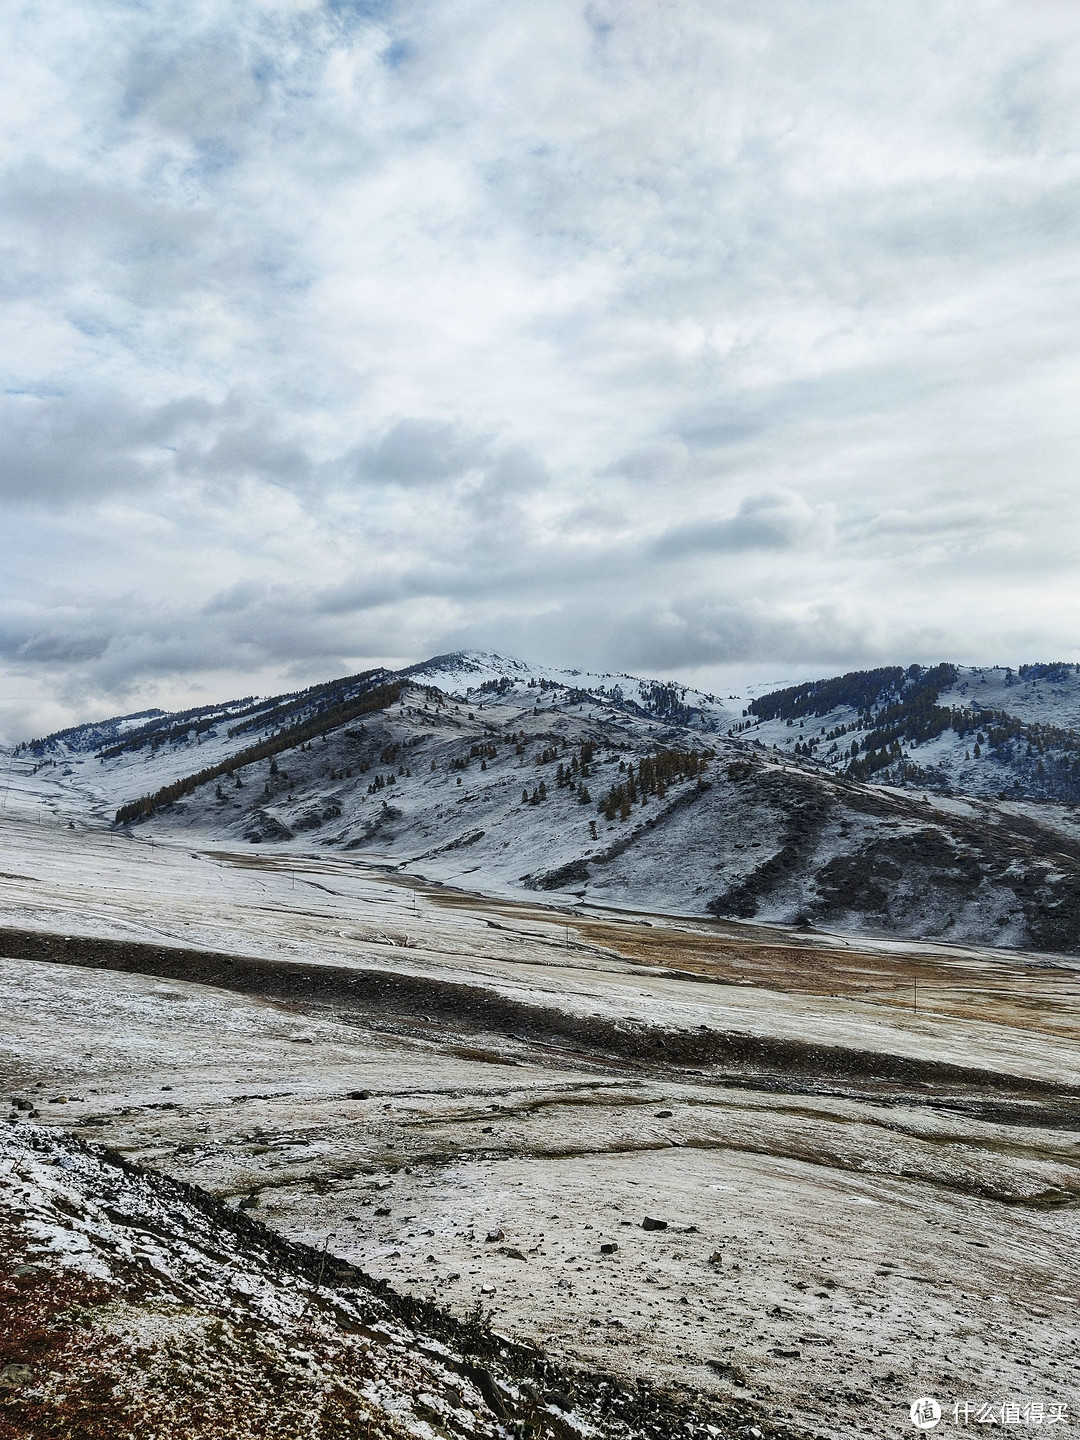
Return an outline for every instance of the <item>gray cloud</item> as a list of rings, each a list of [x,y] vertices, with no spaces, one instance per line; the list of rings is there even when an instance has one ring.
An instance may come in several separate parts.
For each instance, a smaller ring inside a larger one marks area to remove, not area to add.
[[[654,555],[669,560],[700,553],[735,553],[746,550],[786,550],[804,543],[816,533],[820,538],[828,528],[829,518],[819,507],[817,511],[800,496],[792,493],[769,492],[744,498],[733,517],[728,519],[687,523],[667,530],[657,539],[652,548]]]
[[[181,396],[162,405],[148,406],[114,391],[92,389],[80,393],[0,395],[0,500],[48,507],[70,503],[91,505],[118,491],[148,492],[176,475],[215,481],[253,476],[289,485],[304,482],[312,466],[303,446],[280,435],[274,417],[252,413],[252,408],[234,397],[218,405],[196,396]]]
[[[113,394],[92,393],[79,396],[11,394],[0,397],[0,495],[5,499],[46,505],[67,499],[94,500],[113,490],[146,488],[157,483],[165,472],[169,457],[150,439],[154,419]]]
[[[642,446],[611,463],[600,473],[604,476],[623,477],[632,481],[657,482],[668,481],[685,471],[688,459],[687,446],[681,441],[668,440]]]
[[[461,435],[458,426],[448,422],[419,418],[405,418],[395,422],[375,441],[359,448],[352,458],[359,477],[405,485],[426,485],[456,477],[480,464],[490,451],[490,442],[486,438]]]
[[[121,112],[152,122],[166,131],[204,145],[220,146],[227,137],[243,133],[252,123],[263,92],[258,75],[266,56],[251,55],[241,36],[231,29],[219,29],[163,50],[158,44],[142,47],[129,57]]]

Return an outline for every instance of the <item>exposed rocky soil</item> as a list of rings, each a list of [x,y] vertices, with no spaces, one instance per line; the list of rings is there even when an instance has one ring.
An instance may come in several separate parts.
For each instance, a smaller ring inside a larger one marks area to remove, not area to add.
[[[539,1350],[494,1333],[480,1308],[461,1322],[436,1305],[401,1295],[330,1253],[290,1242],[196,1187],[160,1176],[58,1132],[23,1124],[0,1130],[0,1431],[6,1440],[36,1438],[233,1440],[431,1437],[557,1437],[704,1436],[746,1434],[754,1417],[751,1406],[724,1407],[555,1364]]]

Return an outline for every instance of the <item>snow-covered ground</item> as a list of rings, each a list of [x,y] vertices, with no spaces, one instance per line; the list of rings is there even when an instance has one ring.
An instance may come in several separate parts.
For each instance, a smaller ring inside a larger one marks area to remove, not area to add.
[[[739,1434],[751,1423],[802,1436],[904,1435],[912,1397],[1076,1404],[1078,1382],[1071,1260],[1077,1241],[1080,995],[1072,969],[964,947],[866,944],[763,927],[545,907],[429,885],[356,856],[194,846],[25,819],[0,824],[0,1070],[14,1123],[85,1136],[238,1206],[282,1235],[357,1264],[394,1287],[466,1317],[476,1304],[495,1311],[496,1329],[631,1386],[639,1373],[737,1410]]]
[[[540,1355],[519,1349],[477,1323],[456,1323],[443,1311],[420,1312],[326,1249],[297,1247],[207,1196],[121,1162],[58,1131],[29,1123],[0,1130],[0,1428],[11,1437],[73,1436],[83,1440],[264,1440],[268,1437],[363,1436],[391,1440],[431,1440],[448,1434],[501,1440],[522,1427],[541,1437],[592,1436],[627,1440],[648,1425],[701,1437],[732,1434],[724,1416],[701,1414],[695,1405],[670,1406],[652,1392],[617,1391],[597,1378],[561,1373]]]
[[[638,1374],[714,1406],[714,1433],[839,1437],[909,1434],[911,1398],[1074,1407],[1079,1401],[1072,1257],[1078,1240],[1080,1097],[1080,832],[1072,806],[855,783],[794,748],[841,716],[744,726],[739,703],[621,677],[546,671],[475,651],[415,666],[393,704],[231,769],[128,828],[112,827],[115,807],[272,738],[283,714],[277,700],[235,702],[221,718],[132,717],[93,740],[113,751],[144,724],[164,726],[156,744],[100,755],[78,734],[5,757],[0,815],[0,1073],[14,1126],[89,1137],[261,1220],[280,1236],[326,1252],[459,1317],[494,1310],[496,1328],[634,1393]],[[987,705],[1051,705],[1060,726],[1077,689],[1071,680],[986,675]],[[20,1213],[51,1195],[29,1139],[19,1140]],[[395,1421],[432,1440],[444,1418],[392,1408]],[[649,790],[641,763],[666,752],[667,782]],[[307,716],[340,693],[329,687],[298,701]],[[554,1428],[565,1439],[577,1422],[556,1402]]]

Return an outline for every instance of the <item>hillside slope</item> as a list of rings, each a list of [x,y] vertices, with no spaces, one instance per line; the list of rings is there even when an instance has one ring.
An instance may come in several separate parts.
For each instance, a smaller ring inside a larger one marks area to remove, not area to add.
[[[811,758],[858,779],[992,798],[1080,802],[1080,667],[1070,664],[1024,665],[1015,672],[1007,667],[967,668],[944,664],[931,669],[888,667],[795,686],[749,701],[741,726],[763,743],[798,757]]]
[[[861,672],[760,697],[739,710],[709,695],[658,682],[545,670],[497,655],[469,652],[434,659],[394,675],[377,670],[287,696],[152,719],[89,754],[76,731],[29,746],[18,762],[45,766],[26,780],[78,798],[87,817],[139,821],[149,832],[301,851],[320,846],[409,869],[420,876],[496,893],[541,890],[580,903],[1069,952],[1080,948],[1080,832],[1070,804],[1073,742],[1080,767],[1080,735],[1065,726],[1080,693],[1078,672],[1035,667],[984,685],[952,666]],[[1001,711],[1002,694],[1016,690],[1018,715]],[[957,794],[968,763],[981,781]],[[955,759],[964,745],[981,750],[970,762]],[[913,788],[931,773],[936,786]]]
[[[677,1429],[691,1437],[734,1435],[741,1419],[706,1401],[696,1404],[554,1365],[540,1352],[493,1335],[481,1316],[463,1324],[435,1306],[403,1297],[332,1255],[289,1242],[197,1189],[110,1156],[60,1133],[21,1123],[0,1131],[0,1299],[0,1440],[65,1435],[91,1440],[182,1436],[198,1439],[425,1440],[451,1435],[499,1440],[510,1432],[566,1440],[587,1435],[618,1440]]]

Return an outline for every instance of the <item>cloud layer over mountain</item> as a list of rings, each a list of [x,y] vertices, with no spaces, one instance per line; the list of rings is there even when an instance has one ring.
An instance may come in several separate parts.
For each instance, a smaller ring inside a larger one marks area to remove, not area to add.
[[[262,0],[255,4],[48,0],[12,11],[0,60],[4,98],[0,435],[0,723],[11,736],[146,703],[270,688],[473,643],[546,659],[714,678],[736,665],[800,670],[881,660],[1075,658],[1080,436],[1080,14],[1063,0],[937,0],[874,8],[848,1],[560,0],[530,8],[473,0]]]

